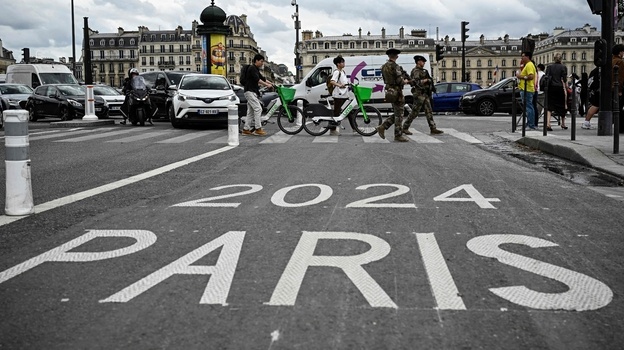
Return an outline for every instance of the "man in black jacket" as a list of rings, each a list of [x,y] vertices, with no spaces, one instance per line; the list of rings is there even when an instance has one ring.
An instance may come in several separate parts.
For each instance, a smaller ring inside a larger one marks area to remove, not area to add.
[[[245,124],[242,133],[244,135],[252,135],[263,136],[267,134],[262,128],[261,119],[262,109],[262,105],[259,98],[260,97],[259,84],[270,88],[274,85],[266,81],[265,77],[259,72],[264,63],[264,58],[261,54],[256,54],[253,59],[253,64],[249,66],[245,75],[244,94],[247,100],[247,112]],[[254,131],[251,130],[252,122],[255,127]]]

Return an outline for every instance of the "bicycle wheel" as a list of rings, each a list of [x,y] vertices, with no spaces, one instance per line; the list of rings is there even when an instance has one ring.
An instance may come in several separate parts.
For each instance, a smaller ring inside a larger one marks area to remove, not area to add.
[[[312,117],[306,115],[304,119],[304,128],[307,133],[313,136],[320,136],[324,134],[328,131],[329,124],[329,120],[324,120],[314,121]]]
[[[354,116],[352,113],[352,123],[356,132],[364,136],[371,136],[377,133],[377,127],[383,122],[381,114],[379,110],[375,107],[366,105],[364,108],[368,117],[368,121],[365,121],[362,111],[358,109]]]
[[[304,119],[302,110],[296,106],[292,105],[285,106],[289,109],[292,119],[290,120],[283,105],[281,109],[280,107],[277,117],[277,123],[280,129],[285,133],[290,135],[294,135],[300,132],[303,128],[303,123]]]

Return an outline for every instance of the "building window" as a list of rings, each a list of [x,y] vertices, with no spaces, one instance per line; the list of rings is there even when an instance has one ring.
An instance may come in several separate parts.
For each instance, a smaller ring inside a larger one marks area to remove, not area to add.
[[[581,55],[581,60],[585,61],[586,59],[587,61],[587,55],[584,51]]]
[[[493,76],[492,71],[488,71],[487,74],[488,78],[486,79],[491,80],[492,80]]]
[[[506,59],[502,59],[501,64],[501,66],[505,67],[506,65]]]
[[[451,50],[451,51],[456,52],[457,50],[457,48],[456,47],[452,47]]]
[[[466,60],[466,67],[471,67],[471,61],[470,60]]]
[[[150,45],[150,53],[153,53],[151,54],[155,53],[155,49],[154,45]]]
[[[89,41],[89,45],[91,46],[95,46],[94,41],[95,40],[91,39]]]
[[[506,79],[506,71],[502,70],[504,71],[501,71],[501,79]]]
[[[113,63],[109,63],[109,73],[114,73],[114,65]]]
[[[161,40],[159,41],[165,41],[166,39],[166,34],[161,34]]]
[[[502,48],[501,46],[501,51],[506,51],[507,49],[504,45]]]
[[[124,72],[124,67],[123,63],[119,63],[118,68],[118,72]]]
[[[318,58],[315,54],[313,57],[312,55],[312,62],[313,64],[317,64],[318,62]]]
[[[453,70],[452,75],[452,80],[455,81],[457,80],[457,72],[454,72]]]
[[[518,50],[517,46],[512,46],[511,49],[513,51],[517,51]]]
[[[110,39],[109,42],[109,46],[114,46],[115,44],[115,43],[114,39]]]
[[[179,45],[179,51],[180,53],[184,52],[184,45]]]
[[[135,45],[135,39],[133,38],[134,39],[130,39],[130,45]]]
[[[330,43],[324,43],[324,48],[325,50],[329,50],[330,48]]]
[[[119,46],[123,46],[124,44],[124,39],[119,39]]]
[[[174,51],[174,45],[169,45],[169,53],[173,53]]]
[[[576,52],[573,52],[571,55],[571,60],[575,60],[577,59],[576,54]]]
[[[492,60],[490,59],[488,59],[487,64],[488,67],[492,67]]]
[[[477,62],[477,67],[481,67],[482,65],[482,63],[480,59],[478,59]]]
[[[156,41],[156,37],[155,34],[152,34],[151,36],[151,40],[149,41]]]
[[[446,72],[442,72],[442,81],[446,81]]]
[[[143,60],[141,61],[143,66],[147,65],[147,58],[145,57],[140,58]]]
[[[179,65],[183,65],[184,63],[184,56],[179,56]]]
[[[152,66],[154,65],[154,57],[150,57],[149,60],[149,65]]]
[[[586,43],[588,40],[588,38],[584,37],[585,38],[581,38],[581,42],[584,43]]]
[[[164,53],[165,51],[165,45],[160,45],[160,53]]]
[[[452,67],[455,68],[457,67],[457,60],[453,60],[452,63]]]
[[[104,50],[100,50],[100,59],[105,59],[105,52]]]
[[[376,43],[375,41],[375,47],[376,49],[380,49],[381,47],[381,42],[377,41]]]
[[[342,42],[338,42],[336,46],[337,49],[341,49],[343,48],[343,44]]]
[[[102,39],[100,41],[100,46],[105,46],[105,41],[106,40]]]
[[[411,40],[409,41],[408,42],[409,47],[410,46],[414,46],[414,42],[415,41]]]
[[[586,70],[586,66],[584,65],[582,65],[581,68],[581,73],[585,73],[587,72]]]
[[[170,41],[174,41],[175,39],[175,35],[174,34],[170,34]]]
[[[570,41],[573,42],[577,42],[577,38],[570,38]]]
[[[351,49],[355,49],[355,42],[350,42],[349,44],[349,48]]]
[[[369,48],[368,47],[368,42],[363,42],[362,44],[362,48],[365,49]]]
[[[512,66],[514,67],[518,66],[517,61],[517,59],[513,59],[512,62]]]
[[[567,56],[566,52],[563,52],[562,55],[562,60],[566,60],[567,59],[566,55]]]
[[[394,42],[390,41],[388,43],[388,48],[394,48]]]
[[[418,45],[424,45],[425,41],[424,43],[424,40],[419,40],[418,43]]]
[[[124,52],[123,50],[119,50],[119,59],[123,59],[124,57]]]
[[[317,49],[317,43],[312,43],[312,49],[315,50]]]
[[[482,78],[482,76],[481,71],[477,71],[476,79],[479,80],[483,79]]]

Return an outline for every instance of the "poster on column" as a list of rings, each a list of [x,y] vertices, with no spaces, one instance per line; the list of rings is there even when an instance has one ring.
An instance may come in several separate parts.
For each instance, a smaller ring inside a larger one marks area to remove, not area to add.
[[[202,41],[201,39],[202,47],[201,60],[202,70],[201,72],[205,74],[209,73],[209,69],[207,57],[208,45],[208,39],[206,35],[202,35]]]
[[[222,75],[225,76],[226,72],[225,65],[226,51],[224,43],[226,38],[224,34],[210,34],[210,41],[211,45],[210,50],[211,58],[211,67],[209,73]]]

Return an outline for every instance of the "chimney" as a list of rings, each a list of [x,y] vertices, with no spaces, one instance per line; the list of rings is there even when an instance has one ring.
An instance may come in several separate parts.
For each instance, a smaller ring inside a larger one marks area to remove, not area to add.
[[[485,38],[483,34],[481,34],[480,39],[480,44],[483,45],[484,45]]]
[[[385,28],[382,27],[381,31],[382,35],[382,39],[385,39],[386,33],[386,32]]]
[[[505,34],[504,38],[504,42],[507,43],[509,43],[509,35],[507,34]]]
[[[118,35],[120,36],[124,33],[124,29],[122,27],[118,27]]]
[[[242,14],[240,17],[241,19],[245,24],[246,26],[247,24],[247,16],[246,14]]]
[[[403,25],[400,29],[399,34],[400,39],[404,39],[404,29]]]
[[[358,38],[361,39],[362,37],[362,31],[361,26],[358,30]]]

